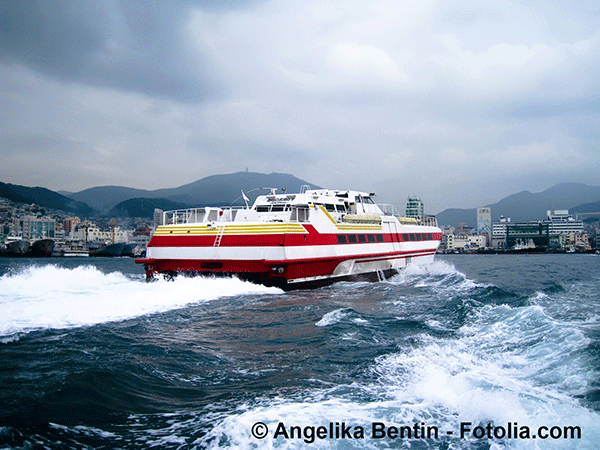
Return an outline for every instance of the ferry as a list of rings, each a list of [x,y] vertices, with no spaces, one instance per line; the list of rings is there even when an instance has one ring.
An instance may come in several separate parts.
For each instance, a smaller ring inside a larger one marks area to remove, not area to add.
[[[299,193],[291,194],[271,188],[268,194],[258,196],[252,206],[248,206],[249,198],[242,192],[246,207],[205,207],[163,212],[161,224],[155,230],[148,244],[145,258],[136,259],[136,263],[143,264],[149,281],[159,274],[169,279],[179,274],[196,274],[233,276],[268,286],[276,286],[285,290],[318,287],[346,280],[384,280],[411,264],[430,264],[442,239],[442,232],[437,226],[419,224],[416,219],[402,218],[394,214],[393,205],[379,205],[374,201],[375,194],[348,190],[315,190],[303,185]]]

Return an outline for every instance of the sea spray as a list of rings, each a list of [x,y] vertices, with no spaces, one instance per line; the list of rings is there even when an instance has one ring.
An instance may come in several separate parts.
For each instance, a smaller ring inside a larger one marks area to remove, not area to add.
[[[82,266],[70,269],[47,265],[30,267],[16,273],[6,274],[0,278],[0,307],[3,313],[0,318],[0,336],[8,336],[33,330],[69,328],[127,319],[148,314],[158,313],[227,296],[263,293],[281,293],[278,289],[259,286],[236,279],[227,278],[179,277],[171,282],[160,279],[150,284],[138,279],[133,279],[119,272],[104,273],[92,266]]]

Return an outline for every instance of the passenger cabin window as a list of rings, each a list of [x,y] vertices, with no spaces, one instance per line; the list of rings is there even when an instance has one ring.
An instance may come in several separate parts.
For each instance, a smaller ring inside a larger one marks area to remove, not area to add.
[[[308,205],[300,205],[302,206],[297,206],[292,208],[291,218],[290,218],[292,221],[303,222],[307,221],[309,217],[310,211]]]

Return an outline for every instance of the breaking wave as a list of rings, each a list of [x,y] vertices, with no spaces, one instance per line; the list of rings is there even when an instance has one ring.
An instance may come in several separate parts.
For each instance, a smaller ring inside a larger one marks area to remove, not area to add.
[[[18,272],[0,277],[0,308],[3,312],[0,318],[0,336],[5,337],[25,333],[33,330],[69,328],[122,320],[144,315],[162,312],[223,297],[246,294],[279,293],[279,289],[263,287],[233,278],[178,277],[171,282],[160,279],[152,283],[146,283],[141,277],[133,279],[119,272],[104,273],[92,266],[82,266],[70,269],[49,265],[29,267]]]

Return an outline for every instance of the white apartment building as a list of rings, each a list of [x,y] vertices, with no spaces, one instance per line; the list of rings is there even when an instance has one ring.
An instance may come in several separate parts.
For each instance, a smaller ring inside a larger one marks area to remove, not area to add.
[[[90,242],[95,241],[113,242],[113,230],[104,231],[92,223],[86,224],[79,224],[71,234],[72,238],[75,240]],[[128,232],[117,227],[114,228],[114,243],[124,243],[128,242]]]
[[[463,234],[459,235],[447,234],[446,237],[446,250],[461,250],[468,249],[472,250],[474,249],[485,248],[487,245],[487,239],[485,235],[465,235]]]
[[[583,233],[584,229],[583,221],[574,219],[572,215],[569,215],[568,210],[547,210],[547,219],[545,222],[549,223],[549,235],[555,235],[577,233]]]
[[[506,235],[507,223],[511,222],[511,218],[506,218],[502,215],[499,222],[494,222],[492,226],[492,239],[491,248],[504,248],[506,243]]]

